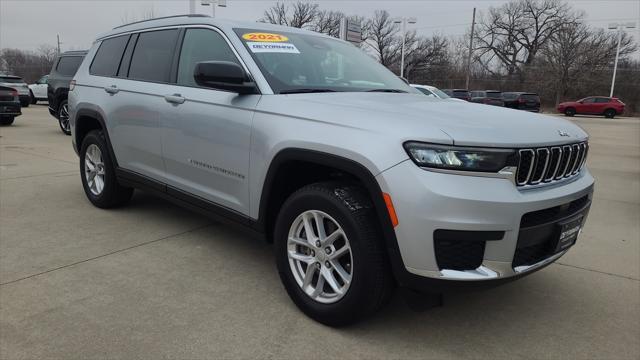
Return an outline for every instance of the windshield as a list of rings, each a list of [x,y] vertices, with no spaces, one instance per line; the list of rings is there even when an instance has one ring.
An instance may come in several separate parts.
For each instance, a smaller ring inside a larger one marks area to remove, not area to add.
[[[20,84],[25,82],[20,78],[12,77],[11,77],[0,77],[0,82],[5,83],[9,83]]]
[[[243,42],[275,93],[316,92],[338,91],[343,92],[372,91],[415,92],[404,81],[359,49],[347,43],[321,36],[284,32],[270,33],[253,29],[234,29]]]
[[[451,97],[444,92],[436,88],[432,88],[431,91],[432,92],[438,97],[442,99],[447,99]]]

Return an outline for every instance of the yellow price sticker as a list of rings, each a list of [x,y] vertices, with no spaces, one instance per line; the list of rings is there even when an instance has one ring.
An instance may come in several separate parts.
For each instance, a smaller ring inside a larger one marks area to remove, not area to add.
[[[286,36],[270,33],[247,33],[242,36],[243,39],[258,42],[285,42],[289,40]]]

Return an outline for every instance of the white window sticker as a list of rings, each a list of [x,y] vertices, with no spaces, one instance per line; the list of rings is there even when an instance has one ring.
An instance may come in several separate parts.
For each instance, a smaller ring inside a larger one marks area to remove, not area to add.
[[[254,53],[291,53],[298,54],[300,53],[294,44],[289,43],[285,43],[259,42],[247,42],[249,49]]]

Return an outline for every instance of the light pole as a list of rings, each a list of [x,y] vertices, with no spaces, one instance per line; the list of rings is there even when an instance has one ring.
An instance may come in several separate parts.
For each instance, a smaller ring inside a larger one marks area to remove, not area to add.
[[[408,18],[405,17],[394,20],[395,25],[396,24],[402,24],[402,39],[401,58],[400,77],[404,77],[404,68],[405,48],[405,44],[407,24],[416,24],[417,20],[416,18]]]
[[[201,0],[201,5],[204,6],[212,6],[212,15],[215,19],[216,7],[216,6],[225,7],[226,7],[227,0]],[[196,12],[196,0],[189,0],[190,12],[190,14],[195,14]]]
[[[613,23],[609,24],[608,29],[613,30],[618,30],[618,37],[616,53],[615,61],[610,93],[610,97],[613,97],[615,85],[616,76],[619,57],[620,48],[623,29],[635,29],[635,23],[630,22],[628,23]]]
[[[212,17],[215,18],[216,14],[216,6],[222,7],[226,7],[226,0],[201,0],[201,5],[206,6],[212,6]]]

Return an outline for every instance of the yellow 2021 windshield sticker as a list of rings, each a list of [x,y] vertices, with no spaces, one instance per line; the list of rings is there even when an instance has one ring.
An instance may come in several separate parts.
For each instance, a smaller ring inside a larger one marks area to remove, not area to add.
[[[289,40],[286,36],[278,34],[268,33],[247,33],[242,36],[243,39],[256,42],[285,42]]]

